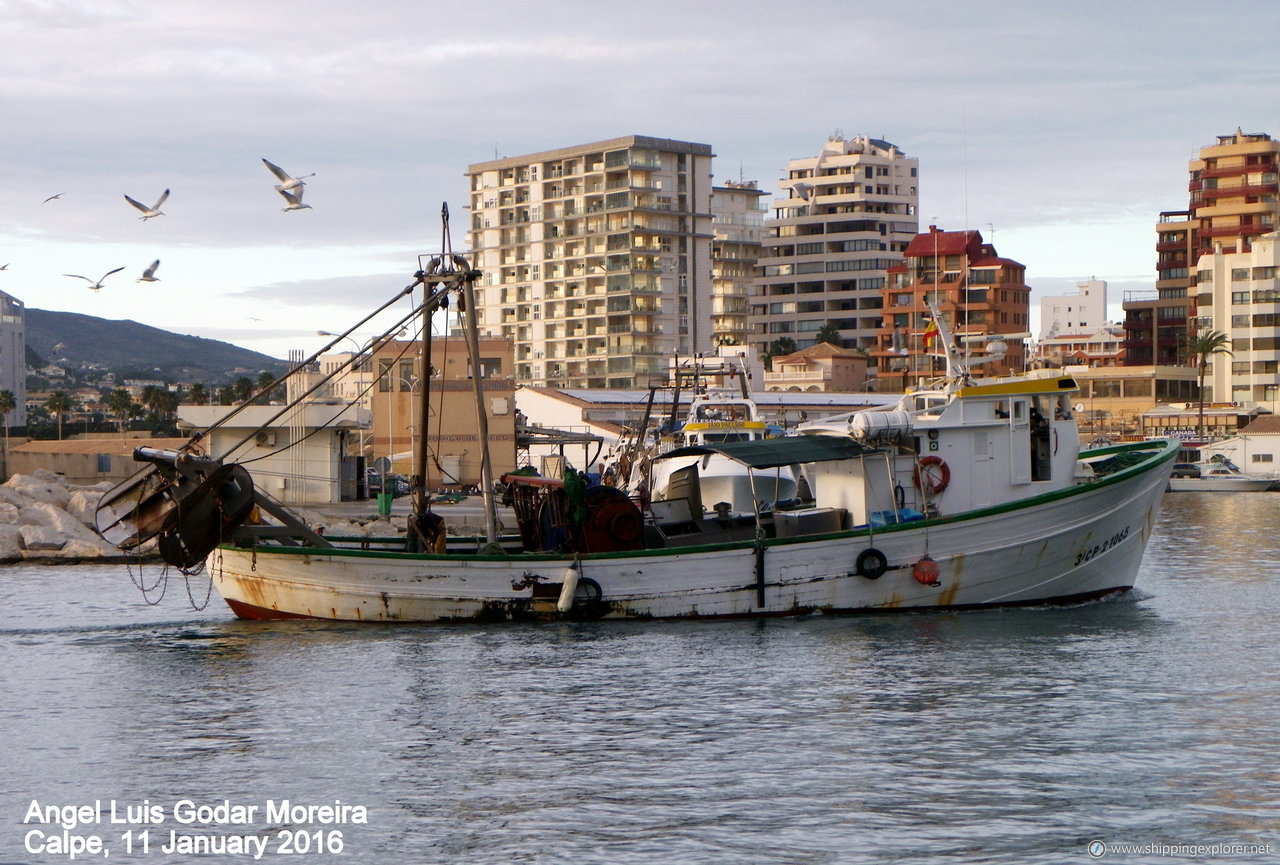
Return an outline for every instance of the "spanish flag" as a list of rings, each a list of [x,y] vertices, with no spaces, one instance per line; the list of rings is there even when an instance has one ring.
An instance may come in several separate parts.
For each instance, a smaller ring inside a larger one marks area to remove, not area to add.
[[[926,349],[931,347],[934,340],[938,333],[938,329],[936,321],[930,319],[923,334],[923,344]]]

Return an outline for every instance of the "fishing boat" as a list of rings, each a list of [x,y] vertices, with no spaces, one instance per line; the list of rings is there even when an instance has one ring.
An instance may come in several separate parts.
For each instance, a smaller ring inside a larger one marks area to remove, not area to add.
[[[729,513],[702,509],[691,494],[652,502],[609,486],[587,485],[576,471],[559,478],[505,477],[506,493],[519,523],[519,539],[497,536],[490,464],[483,460],[486,536],[445,542],[445,529],[416,477],[406,540],[337,539],[317,533],[254,484],[249,468],[190,447],[170,451],[139,449],[145,469],[103,496],[97,514],[98,532],[126,550],[155,539],[166,561],[189,572],[203,568],[236,616],[251,619],[307,618],[367,622],[504,622],[544,620],[736,618],[1076,603],[1131,589],[1180,445],[1166,439],[1081,450],[1072,399],[1078,388],[1072,377],[1047,371],[999,378],[974,378],[943,317],[935,314],[945,372],[931,385],[906,392],[896,404],[811,423],[797,436],[716,441],[707,435],[654,458],[682,462],[695,474],[706,456],[734,461],[748,477],[803,467],[814,499],[807,507]],[[423,317],[456,297],[472,348],[477,335],[473,286],[480,274],[450,252],[414,275]]]

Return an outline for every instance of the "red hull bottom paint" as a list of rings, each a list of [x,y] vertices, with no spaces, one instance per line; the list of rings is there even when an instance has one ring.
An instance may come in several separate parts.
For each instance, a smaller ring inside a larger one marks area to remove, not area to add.
[[[237,618],[252,620],[275,620],[298,619],[309,619],[320,620],[321,617],[290,613],[261,607],[234,600],[227,599],[227,603]]]
[[[949,612],[982,609],[1053,606],[1070,606],[1119,595],[1131,590],[1133,586],[1121,586],[1094,591],[1029,601],[1003,602],[988,604],[961,604],[945,606],[898,608],[880,608],[872,607],[834,610],[802,609],[781,613],[736,616],[688,616],[679,618],[688,619],[787,617],[797,617],[819,613],[831,615],[900,614],[906,613]],[[236,617],[248,620],[275,620],[306,619],[332,622],[332,617],[311,616],[280,611],[233,600],[226,601]],[[618,617],[617,621],[626,621],[628,617]],[[557,617],[549,621],[561,621]],[[390,621],[386,624],[394,624],[398,622]],[[416,622],[403,622],[410,625]]]

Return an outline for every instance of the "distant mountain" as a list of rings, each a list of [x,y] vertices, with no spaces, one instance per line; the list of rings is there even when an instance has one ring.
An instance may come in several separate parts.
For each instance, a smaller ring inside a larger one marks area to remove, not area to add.
[[[26,308],[26,336],[28,348],[48,363],[65,358],[70,364],[95,363],[117,373],[131,373],[173,381],[179,380],[212,384],[228,382],[243,374],[255,379],[259,371],[282,372],[288,367],[284,361],[227,343],[195,336],[177,334],[129,320],[110,320],[82,314]]]

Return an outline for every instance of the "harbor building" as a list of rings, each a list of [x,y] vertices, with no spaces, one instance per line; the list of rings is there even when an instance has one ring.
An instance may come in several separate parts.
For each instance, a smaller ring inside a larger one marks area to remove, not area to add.
[[[976,359],[988,353],[987,345],[1004,355],[980,367],[982,376],[999,376],[1026,369],[1024,338],[1028,337],[1030,288],[1025,284],[1025,265],[1000,256],[977,230],[945,231],[930,225],[928,232],[915,235],[905,250],[904,263],[891,268],[883,295],[883,314],[872,356],[877,360],[876,391],[887,393],[918,385],[943,373],[945,360],[937,355],[940,347],[934,345],[927,299],[932,299],[959,343],[974,350]],[[989,339],[998,335],[1008,335],[1008,339]]]
[[[635,135],[469,165],[469,240],[475,266],[485,274],[477,288],[481,334],[511,339],[515,348],[515,379],[535,385],[562,388],[625,388],[646,386],[651,377],[665,375],[667,356],[709,350],[712,345],[712,150],[710,145]]]
[[[1216,144],[1200,148],[1198,157],[1189,163],[1188,204],[1185,209],[1161,212],[1156,228],[1157,281],[1155,291],[1125,292],[1126,363],[1135,365],[1191,363],[1186,346],[1190,320],[1201,316],[1196,306],[1212,305],[1208,293],[1197,290],[1197,260],[1219,249],[1224,253],[1248,253],[1257,237],[1275,230],[1280,209],[1280,179],[1277,174],[1280,157],[1280,143],[1266,134],[1237,132],[1219,137]]]
[[[1123,365],[1125,352],[1124,329],[1119,325],[1104,325],[1091,332],[1066,333],[1041,339],[1033,346],[1032,366],[1053,367],[1062,367],[1070,364],[1088,367],[1113,367]]]
[[[748,346],[750,298],[755,284],[757,264],[761,256],[765,214],[763,198],[768,193],[759,189],[756,181],[728,181],[721,185],[713,186],[711,206],[714,238],[712,252],[712,299],[711,338],[714,346]]]
[[[25,303],[4,292],[0,292],[0,390],[9,390],[14,396],[15,408],[0,420],[8,427],[26,427],[26,360]]]
[[[1258,404],[1271,413],[1280,412],[1280,282],[1276,279],[1280,264],[1280,231],[1254,237],[1247,251],[1230,252],[1221,247],[1199,258],[1196,277],[1196,317],[1192,323],[1198,332],[1218,331],[1229,336],[1231,354],[1215,354],[1210,356],[1203,397],[1206,401],[1239,405]]]
[[[808,348],[817,342],[816,333],[830,325],[838,329],[840,347],[867,350],[875,347],[882,317],[883,290],[889,269],[901,262],[904,251],[918,231],[918,161],[887,141],[863,135],[847,138],[839,133],[829,138],[816,156],[791,159],[773,207],[773,219],[767,221],[756,294],[752,300],[750,348],[756,357],[774,353],[770,347],[781,338],[792,341],[791,351]]]
[[[461,333],[434,336],[431,359],[433,371],[427,390],[430,424],[426,434],[432,460],[423,473],[429,490],[480,482],[482,445],[477,430],[473,379],[478,365],[488,428],[488,446],[496,475],[515,469],[515,417],[512,348],[510,341],[498,338],[479,339],[480,363],[471,362]],[[421,343],[415,340],[385,339],[360,348],[361,359],[352,365],[352,352],[329,353],[318,358],[319,373],[334,377],[320,398],[355,403],[363,410],[362,423],[351,431],[346,453],[361,455],[363,466],[374,466],[379,457],[391,460],[390,470],[407,475],[415,473],[415,454],[421,434],[418,401],[424,393],[420,376]]]

